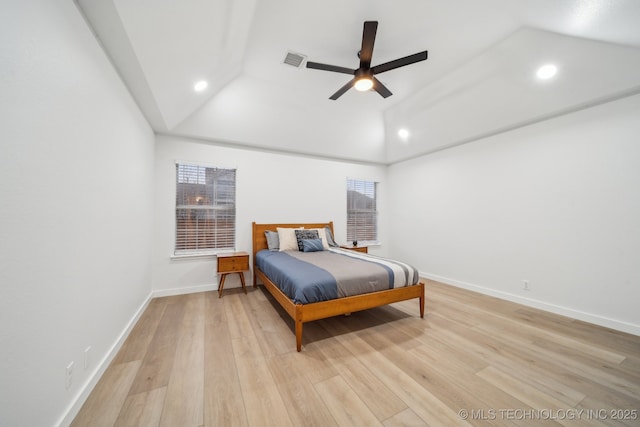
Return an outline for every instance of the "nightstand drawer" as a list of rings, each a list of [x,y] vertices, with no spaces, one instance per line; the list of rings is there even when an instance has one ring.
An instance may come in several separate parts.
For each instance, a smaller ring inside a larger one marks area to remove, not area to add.
[[[233,253],[229,254],[218,254],[218,272],[237,272],[249,270],[249,255],[246,253]]]

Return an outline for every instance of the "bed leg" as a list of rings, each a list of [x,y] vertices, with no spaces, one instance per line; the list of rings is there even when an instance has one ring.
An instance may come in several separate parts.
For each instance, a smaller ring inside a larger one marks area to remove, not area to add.
[[[420,309],[420,317],[423,318],[424,318],[425,298],[425,293],[424,289],[425,287],[424,283],[421,283],[422,290],[422,294],[419,299]]]
[[[296,344],[297,352],[301,352],[302,342],[302,337],[303,323],[300,321],[296,321]]]
[[[296,338],[296,346],[297,352],[301,352],[302,344],[303,325],[302,316],[302,305],[298,304],[296,306],[295,328]]]

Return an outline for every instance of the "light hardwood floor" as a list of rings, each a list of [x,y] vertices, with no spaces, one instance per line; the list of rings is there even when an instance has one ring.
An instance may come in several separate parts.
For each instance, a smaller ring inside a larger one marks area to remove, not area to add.
[[[153,299],[73,422],[72,426],[299,426],[303,425],[332,426],[569,425],[640,425],[640,338],[427,280],[425,318],[420,320],[417,300],[304,324],[303,352],[296,353],[293,322],[262,288],[249,288],[248,296],[238,289],[225,290],[222,300],[213,292]]]

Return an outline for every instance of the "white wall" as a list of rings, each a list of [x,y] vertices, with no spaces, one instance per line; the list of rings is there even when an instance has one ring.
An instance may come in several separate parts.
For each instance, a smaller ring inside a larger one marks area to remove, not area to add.
[[[237,168],[236,210],[237,250],[251,253],[251,225],[253,221],[261,223],[314,222],[334,221],[336,240],[340,243],[346,243],[346,178],[351,177],[379,181],[380,205],[384,206],[386,191],[386,167],[327,160],[229,147],[192,139],[158,136],[156,140],[156,160],[155,223],[153,261],[153,287],[157,295],[165,295],[203,290],[217,289],[216,264],[215,257],[172,259],[175,229],[175,161],[182,161]],[[386,249],[385,241],[387,216],[383,208],[380,212],[380,232],[383,245],[371,250],[382,255]],[[231,275],[224,288],[239,286],[238,275]],[[252,283],[252,274],[244,273],[248,283]]]
[[[393,237],[390,250],[396,256],[413,263],[428,277],[640,335],[640,269],[638,265],[640,258],[640,96],[634,96],[465,145],[393,165],[388,172],[390,232]],[[522,279],[530,281],[530,291],[523,290]]]
[[[153,134],[110,65],[71,1],[17,0],[3,3],[0,19],[0,201],[0,424],[4,426],[47,426],[69,422],[65,417],[91,381],[103,361],[151,292],[150,252],[153,186]],[[65,390],[65,368],[71,361],[75,362],[72,386]],[[84,349],[91,345],[88,369],[84,368]]]

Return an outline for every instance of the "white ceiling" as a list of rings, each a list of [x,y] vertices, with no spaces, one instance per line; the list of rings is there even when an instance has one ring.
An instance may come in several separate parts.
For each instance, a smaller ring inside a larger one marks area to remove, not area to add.
[[[273,150],[387,164],[466,142],[593,105],[640,92],[640,0],[361,0],[312,2],[295,0],[75,0],[155,131],[162,133]],[[335,102],[327,98],[350,79],[349,75],[295,67],[282,63],[288,52],[301,53],[313,61],[357,69],[363,24],[367,20],[379,21],[372,66],[428,49],[430,59],[376,76],[394,93],[385,100],[375,92],[349,91]],[[558,66],[558,75],[544,83],[535,78],[536,68],[551,61]],[[192,86],[203,78],[210,84],[204,92],[196,93]],[[411,133],[405,142],[396,133],[404,127]]]

